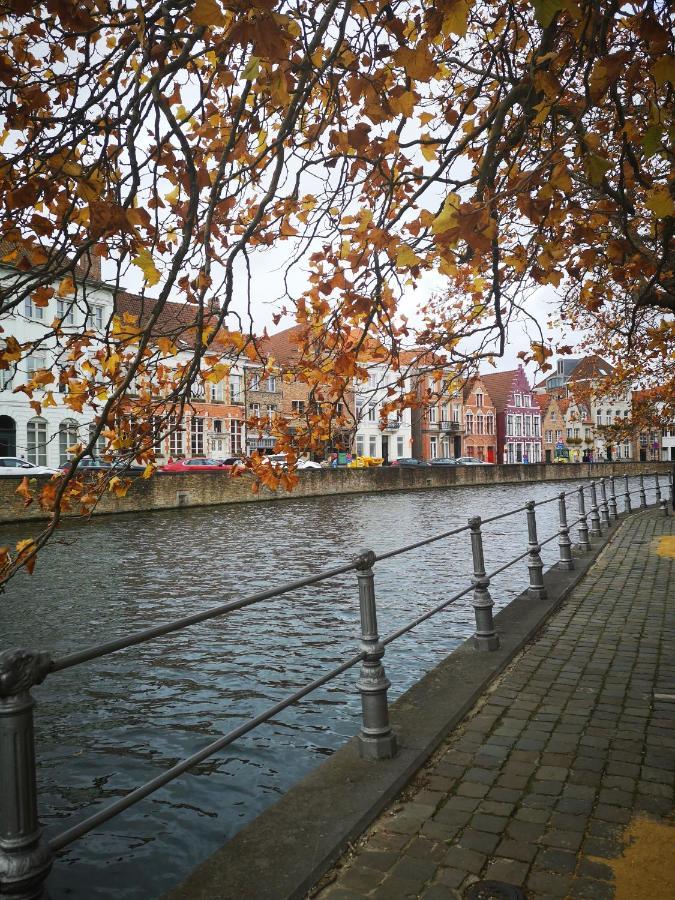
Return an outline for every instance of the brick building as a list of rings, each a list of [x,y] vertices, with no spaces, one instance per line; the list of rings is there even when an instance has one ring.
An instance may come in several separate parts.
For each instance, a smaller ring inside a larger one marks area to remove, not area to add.
[[[483,376],[478,376],[468,381],[463,390],[463,407],[465,433],[463,455],[480,459],[486,462],[497,463],[497,410],[491,398],[487,384]]]
[[[486,374],[481,376],[496,410],[497,434],[497,463],[520,463],[529,462],[536,463],[542,461],[541,415],[537,400],[537,395],[533,393],[522,366],[516,369],[498,373]]]

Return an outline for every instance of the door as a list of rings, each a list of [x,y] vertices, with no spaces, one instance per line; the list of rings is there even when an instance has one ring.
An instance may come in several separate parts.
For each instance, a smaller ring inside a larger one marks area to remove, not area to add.
[[[490,446],[487,451],[487,462],[490,463],[495,463],[495,454],[494,447]]]
[[[454,448],[454,457],[459,459],[462,455],[461,444],[461,436],[453,436]]]
[[[545,462],[548,464],[552,462],[551,454],[551,450],[546,448],[545,453]]]
[[[382,435],[382,456],[384,464],[388,463],[389,459],[388,443],[389,437],[386,435]]]
[[[16,422],[10,417],[3,414],[0,418],[0,457],[5,456],[16,456]]]

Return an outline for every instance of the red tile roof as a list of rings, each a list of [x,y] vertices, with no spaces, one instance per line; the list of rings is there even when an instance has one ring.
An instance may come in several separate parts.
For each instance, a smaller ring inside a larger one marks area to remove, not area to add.
[[[520,369],[518,369],[501,372],[486,374],[482,374],[481,377],[488,390],[496,409],[503,410],[507,405],[508,396],[512,389],[513,381]]]

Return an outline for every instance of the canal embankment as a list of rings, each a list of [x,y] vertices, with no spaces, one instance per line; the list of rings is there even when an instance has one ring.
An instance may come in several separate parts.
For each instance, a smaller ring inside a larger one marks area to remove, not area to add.
[[[343,468],[320,470],[306,470],[299,473],[299,482],[292,492],[270,490],[263,486],[254,494],[251,477],[247,475],[234,477],[217,473],[192,474],[158,473],[148,479],[134,478],[126,495],[120,498],[110,491],[103,496],[93,511],[93,515],[125,514],[150,511],[259,502],[282,501],[288,499],[459,487],[567,481],[638,475],[647,472],[669,473],[671,462],[628,463],[493,465],[458,466],[384,467],[353,469]],[[49,515],[35,502],[28,506],[16,493],[21,477],[0,477],[0,524],[45,519]],[[72,517],[80,515],[79,509],[74,508],[63,514]]]
[[[439,896],[483,878],[500,879],[546,896],[607,896],[613,861],[627,845],[621,830],[637,815],[666,819],[672,802],[672,720],[666,708],[673,691],[672,667],[658,661],[672,659],[672,630],[663,624],[672,584],[672,519],[655,510],[628,515],[593,542],[590,552],[576,552],[573,572],[554,566],[544,575],[548,597],[537,600],[525,591],[495,618],[502,645],[490,653],[478,653],[468,641],[395,702],[390,712],[401,750],[392,760],[363,760],[353,739],[196,870],[184,883],[167,895],[167,900],[288,900],[303,897],[349,846],[353,851],[332,875],[320,897],[420,896],[437,883]],[[379,820],[354,850],[354,843],[379,815]],[[414,789],[401,799],[398,794],[416,776]]]

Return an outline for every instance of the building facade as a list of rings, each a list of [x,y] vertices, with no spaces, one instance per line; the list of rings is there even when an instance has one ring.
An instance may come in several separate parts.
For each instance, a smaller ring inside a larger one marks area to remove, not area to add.
[[[497,436],[497,461],[501,463],[537,463],[542,461],[541,414],[536,398],[521,365],[517,369],[504,372],[482,375],[482,379],[496,408]]]
[[[354,439],[353,452],[358,456],[368,456],[382,459],[385,463],[413,455],[412,417],[410,408],[383,416],[380,414],[382,405],[392,400],[388,391],[390,387],[396,389],[397,373],[393,373],[387,364],[371,364],[367,366],[368,372],[367,382],[356,382],[354,389],[356,428]],[[410,376],[406,381],[406,392],[411,389]]]
[[[463,392],[465,438],[463,451],[460,455],[476,458],[489,463],[497,463],[497,412],[484,379],[479,376],[470,380],[465,386]]]
[[[74,284],[73,291],[61,296],[57,290],[45,305],[39,306],[30,299],[23,300],[21,306],[1,316],[2,339],[11,336],[21,343],[42,340],[40,347],[22,360],[16,369],[0,370],[0,456],[17,456],[39,465],[56,469],[69,460],[68,448],[87,440],[95,419],[95,411],[85,404],[80,411],[67,404],[68,384],[52,382],[35,391],[32,398],[42,406],[39,414],[30,404],[30,397],[16,389],[29,382],[39,370],[53,370],[59,349],[56,338],[48,335],[55,320],[59,320],[61,328],[65,334],[86,328],[101,335],[101,342],[93,336],[89,350],[92,354],[103,345],[102,339],[114,309],[114,289],[101,281],[100,258],[93,258],[85,276]],[[0,264],[0,279],[4,289],[10,288],[17,275],[15,268],[7,262]]]

